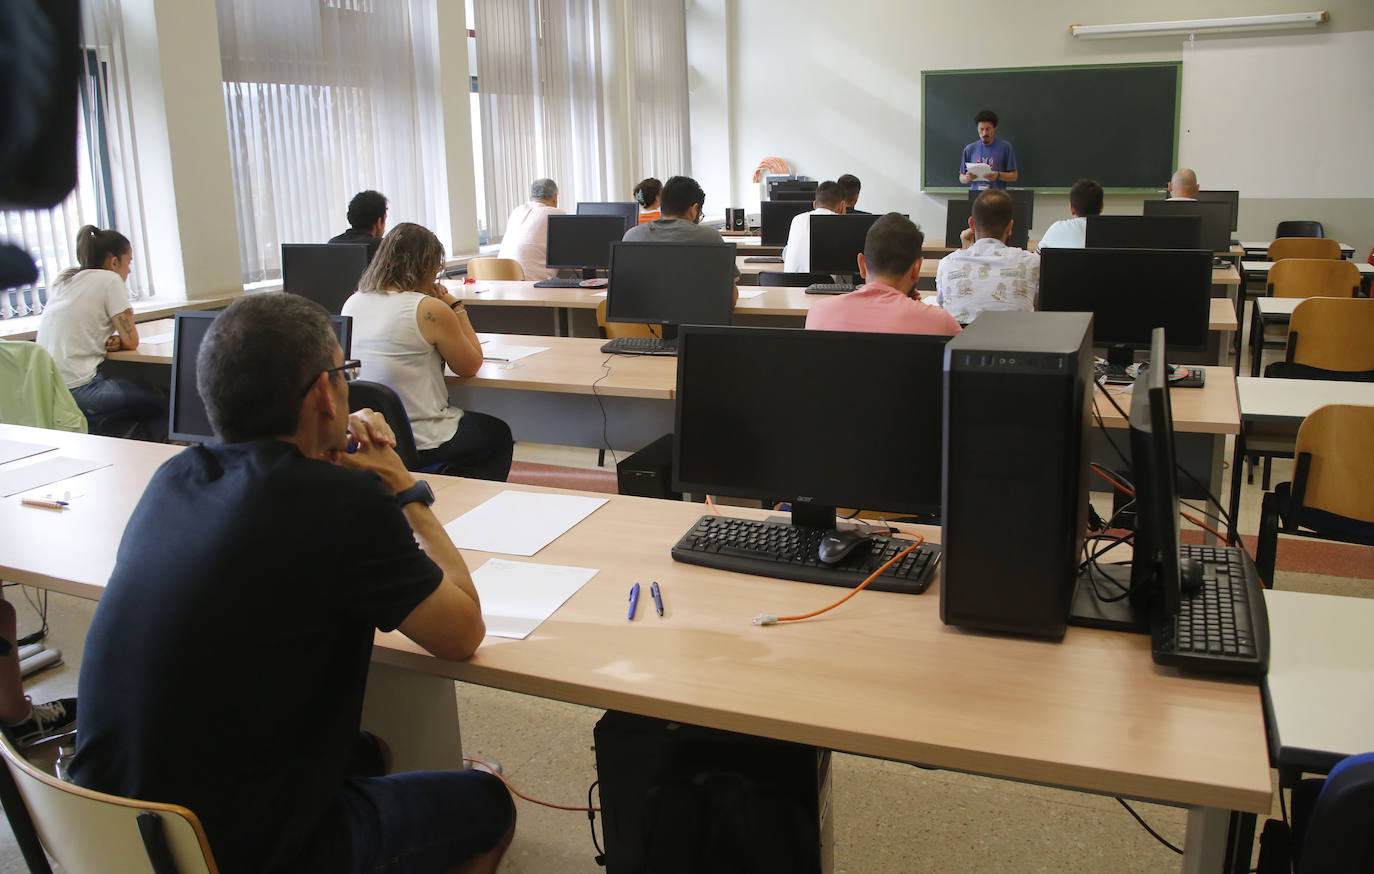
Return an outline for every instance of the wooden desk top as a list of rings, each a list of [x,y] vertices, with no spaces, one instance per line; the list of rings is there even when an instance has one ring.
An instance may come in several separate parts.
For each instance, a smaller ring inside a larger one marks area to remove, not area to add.
[[[1151,664],[1147,637],[1072,628],[1062,643],[967,633],[945,627],[938,618],[938,584],[924,597],[866,592],[818,621],[775,627],[753,627],[749,618],[759,612],[800,612],[832,602],[836,589],[715,571],[672,562],[668,547],[704,512],[701,505],[616,496],[532,561],[600,568],[599,573],[525,641],[489,638],[471,660],[459,664],[434,659],[398,633],[379,635],[373,659],[418,671],[598,707],[612,708],[897,760],[1090,791],[1254,812],[1269,810],[1271,791],[1259,687],[1252,682],[1193,677]],[[109,574],[120,534],[147,478],[177,448],[0,425],[0,438],[61,444],[70,454],[114,459],[117,465],[73,480],[86,493],[62,514],[19,506],[18,497],[0,500],[0,522],[7,534],[0,561],[4,578],[97,598]],[[447,522],[507,487],[503,484],[426,476],[436,487],[438,516]],[[624,621],[624,600],[631,582],[651,579],[662,585],[666,614]],[[469,567],[479,567],[488,555],[465,550]]]
[[[1201,368],[1207,373],[1203,388],[1172,388],[1170,394],[1175,431],[1179,433],[1236,434],[1240,433],[1240,417],[1236,375],[1230,366],[1212,366]],[[1094,392],[1094,399],[1105,425],[1114,428],[1126,428],[1127,423],[1110,403],[1100,397],[1100,392]],[[1128,414],[1131,397],[1131,386],[1106,386],[1107,389]]]
[[[1299,424],[1317,408],[1330,404],[1350,404],[1374,406],[1374,383],[1330,380],[1286,379],[1245,376],[1236,379],[1239,409],[1246,423],[1257,422]]]
[[[213,309],[227,306],[242,295],[232,295],[191,301],[168,301],[157,298],[133,302],[134,316],[141,332],[147,330],[144,323],[167,318],[177,311],[187,309],[196,310]],[[7,319],[0,322],[0,340],[35,340],[41,315]]]
[[[1229,263],[1222,267],[1214,267],[1212,273],[1212,284],[1222,286],[1240,285],[1241,277],[1234,264]],[[736,260],[737,267],[743,275],[755,275],[764,271],[775,271],[782,272],[783,265],[775,263],[771,264],[744,261],[745,256],[738,256]],[[920,274],[921,278],[935,278],[937,274],[940,258],[925,258],[922,263]]]
[[[1267,274],[1275,262],[1255,260],[1242,260],[1241,267],[1244,272],[1255,274]],[[1374,265],[1366,262],[1354,262],[1358,270],[1363,277],[1374,276]]]

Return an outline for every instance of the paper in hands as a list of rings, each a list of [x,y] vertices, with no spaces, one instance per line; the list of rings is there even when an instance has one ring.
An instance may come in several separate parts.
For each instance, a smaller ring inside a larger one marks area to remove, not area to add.
[[[979,179],[989,179],[994,173],[993,169],[988,163],[972,163],[966,164],[965,172]]]

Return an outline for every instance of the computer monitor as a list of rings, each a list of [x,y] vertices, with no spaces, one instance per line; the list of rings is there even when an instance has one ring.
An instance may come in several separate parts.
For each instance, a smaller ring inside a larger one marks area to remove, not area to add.
[[[1108,361],[1125,367],[1132,363],[1134,350],[1150,349],[1153,329],[1163,327],[1176,342],[1171,347],[1199,351],[1205,350],[1210,320],[1211,252],[1201,250],[1086,249],[1049,248],[1041,252],[1040,288],[1037,309],[1044,311],[1093,312],[1094,346],[1108,347]]]
[[[763,201],[760,205],[761,244],[771,246],[786,245],[789,237],[791,222],[796,215],[810,211],[812,207],[812,201]]]
[[[863,252],[866,236],[870,228],[881,216],[874,214],[833,215],[813,214],[810,218],[810,272],[855,276],[859,274],[857,256]]]
[[[1012,199],[1014,207],[1014,219],[1017,224],[1023,226],[1027,232],[1033,227],[1034,189],[1003,189]],[[971,204],[984,190],[970,189],[968,193],[968,200]]]
[[[171,386],[169,406],[169,436],[173,441],[200,443],[214,440],[214,434],[196,384],[198,353],[206,332],[219,313],[215,311],[184,310],[174,313],[174,323]],[[345,360],[350,356],[352,317],[333,314],[332,319]]]
[[[1085,245],[1090,248],[1202,249],[1202,217],[1195,215],[1147,215],[1139,216],[1117,215],[1087,216]]]
[[[1131,578],[1132,597],[1156,601],[1166,616],[1176,615],[1180,608],[1183,573],[1180,558],[1180,516],[1172,415],[1166,368],[1152,366],[1143,377],[1144,385],[1137,383],[1133,392],[1130,411],[1130,435],[1133,481],[1136,490],[1137,520]],[[1157,327],[1151,336],[1151,361],[1166,361],[1166,329]]]
[[[360,278],[368,264],[367,246],[359,244],[281,244],[283,291],[300,295],[321,304],[331,314],[339,314],[345,301],[357,290]]]
[[[680,333],[673,471],[673,490],[791,502],[794,525],[824,529],[836,527],[835,509],[838,505],[907,514],[938,513],[941,501],[943,362],[946,336],[693,326]],[[895,401],[888,381],[870,374],[899,375],[903,396],[920,402]],[[863,362],[862,375],[835,364],[839,362]]]
[[[634,202],[580,202],[577,206],[577,215],[620,216],[624,222],[622,234],[638,224],[639,214],[638,204]]]
[[[548,219],[546,265],[551,268],[582,269],[585,279],[596,276],[596,270],[610,268],[610,244],[620,241],[626,232],[622,217],[614,215],[550,215]]]
[[[733,313],[736,248],[730,243],[664,242],[618,242],[612,244],[610,276],[607,291],[607,321],[656,324],[663,325],[662,336],[666,339],[677,337],[677,326],[686,324],[729,325]]]
[[[812,180],[789,179],[789,180],[769,181],[769,200],[799,200],[814,201],[819,182]]]
[[[1216,253],[1228,252],[1230,245],[1231,218],[1229,205],[1222,202],[1166,200],[1164,201],[1145,201],[1143,205],[1143,215],[1148,216],[1193,215],[1202,217],[1200,247]]]
[[[1219,202],[1228,203],[1230,210],[1230,230],[1234,233],[1238,228],[1238,212],[1239,190],[1199,190],[1196,199],[1201,202]]]
[[[956,249],[960,248],[960,233],[969,227],[972,207],[972,199],[966,200],[951,198],[947,203],[947,210],[945,236],[945,246]],[[1012,230],[1006,242],[1011,247],[1026,249],[1029,244],[1029,226],[1016,218],[1016,202],[1013,201],[1014,216]]]

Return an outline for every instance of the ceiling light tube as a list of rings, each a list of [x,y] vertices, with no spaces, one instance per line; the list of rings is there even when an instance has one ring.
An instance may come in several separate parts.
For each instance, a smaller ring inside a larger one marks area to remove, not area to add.
[[[1310,12],[1203,19],[1092,25],[1071,25],[1070,30],[1072,36],[1084,38],[1120,38],[1195,33],[1215,33],[1314,27],[1328,21],[1328,13],[1323,10]]]

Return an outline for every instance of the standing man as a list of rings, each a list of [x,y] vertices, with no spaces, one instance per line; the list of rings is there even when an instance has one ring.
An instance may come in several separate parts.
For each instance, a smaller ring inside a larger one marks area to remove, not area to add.
[[[366,190],[359,193],[350,201],[347,211],[347,218],[351,227],[344,232],[330,239],[328,244],[361,244],[367,246],[367,259],[369,263],[375,255],[385,231],[388,208],[388,199],[376,190]]]
[[[984,109],[975,116],[978,138],[963,149],[959,179],[962,184],[970,184],[971,190],[1005,189],[1008,182],[1016,182],[1019,174],[1014,148],[1010,142],[995,138],[999,118],[993,111]],[[971,164],[987,165],[989,169],[983,176],[970,173],[968,169]]]
[[[818,185],[812,210],[794,217],[790,226],[788,241],[784,249],[784,272],[810,272],[810,223],[812,215],[842,215],[846,213],[846,205],[842,189],[836,182],[826,181]]]
[[[1173,175],[1168,185],[1169,201],[1196,201],[1199,189],[1199,184],[1195,171],[1190,168],[1179,168]]]
[[[537,281],[554,277],[559,271],[547,267],[548,216],[565,214],[558,206],[559,196],[558,187],[552,179],[542,178],[532,182],[529,202],[516,207],[509,216],[498,254],[499,258],[515,260],[521,264],[525,280]]]

